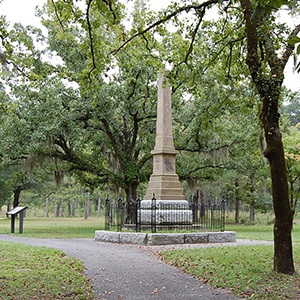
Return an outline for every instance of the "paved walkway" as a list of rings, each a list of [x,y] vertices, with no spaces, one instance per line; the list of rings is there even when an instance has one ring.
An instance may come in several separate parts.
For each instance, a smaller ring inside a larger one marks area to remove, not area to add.
[[[213,245],[191,245],[169,246],[143,246],[105,243],[97,242],[92,239],[39,239],[8,235],[0,235],[0,241],[7,241],[18,242],[31,245],[48,247],[60,249],[70,256],[75,257],[81,260],[85,263],[86,271],[86,276],[91,280],[97,299],[102,300],[170,300],[176,299],[185,300],[199,299],[212,300],[233,300],[238,298],[234,296],[228,291],[215,289],[186,274],[175,268],[164,263],[152,254],[161,250],[170,249],[197,247],[207,247]],[[256,244],[256,242],[246,241],[240,241],[234,243],[222,244],[234,246],[242,244]],[[214,244],[213,246],[222,246]]]

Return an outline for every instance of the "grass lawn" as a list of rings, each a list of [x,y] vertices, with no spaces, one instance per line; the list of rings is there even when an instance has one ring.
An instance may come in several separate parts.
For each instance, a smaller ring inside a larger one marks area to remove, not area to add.
[[[206,248],[183,250],[177,250],[167,251],[160,254],[164,261],[198,278],[205,283],[210,283],[212,286],[231,290],[236,295],[246,299],[270,299],[274,300],[285,299],[300,299],[300,276],[297,274],[292,276],[273,273],[273,246],[242,246],[237,247]],[[300,271],[300,244],[294,245],[294,258],[295,266],[298,272]]]
[[[226,225],[226,231],[234,231],[236,232],[237,238],[243,239],[260,240],[265,240],[272,241],[273,239],[273,225],[257,225],[229,224],[231,225]],[[300,223],[295,221],[292,232],[292,236],[293,242],[300,242]]]
[[[205,283],[209,283],[215,287],[229,289],[236,295],[245,299],[270,299],[274,300],[285,299],[300,299],[300,276],[297,274],[293,276],[273,273],[273,246],[241,246],[239,247],[204,248],[196,249],[167,251],[160,254],[162,259],[166,262],[198,278]],[[236,231],[237,238],[256,240],[273,240],[273,226],[253,226],[247,225],[226,225],[226,231]],[[296,271],[300,273],[300,243],[300,226],[299,222],[295,222],[292,233],[294,245],[293,252]]]
[[[94,238],[94,234],[95,230],[104,229],[104,219],[90,218],[86,220],[82,218],[25,218],[23,226],[23,236],[41,238]],[[0,234],[10,234],[11,230],[11,223],[10,219],[4,217],[0,219]],[[15,234],[19,234],[19,221],[20,220],[16,219],[15,226]]]
[[[36,247],[13,243],[0,242],[0,299],[13,299],[17,300],[38,299],[45,299],[52,300],[57,299],[90,300],[94,299],[93,291],[87,279],[83,274],[84,267],[82,262],[73,258],[69,258],[62,252],[58,250]]]

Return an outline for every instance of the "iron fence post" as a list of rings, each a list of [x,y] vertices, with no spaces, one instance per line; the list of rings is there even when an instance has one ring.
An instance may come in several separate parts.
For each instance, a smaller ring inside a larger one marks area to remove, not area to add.
[[[123,200],[120,196],[118,199],[117,213],[116,211],[117,217],[117,231],[122,231],[123,221],[123,215],[124,205]]]
[[[136,232],[141,232],[141,200],[139,196],[136,201]]]
[[[156,199],[154,194],[153,197],[151,201],[151,231],[152,233],[156,233]]]

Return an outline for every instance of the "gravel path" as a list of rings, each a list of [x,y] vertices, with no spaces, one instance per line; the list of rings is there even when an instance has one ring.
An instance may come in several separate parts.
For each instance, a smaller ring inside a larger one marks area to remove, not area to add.
[[[86,269],[85,274],[91,280],[97,299],[102,300],[138,300],[149,299],[157,300],[178,299],[183,300],[187,299],[224,300],[233,300],[238,298],[232,295],[229,291],[214,289],[210,286],[205,284],[173,267],[165,264],[152,254],[162,250],[170,249],[203,247],[228,245],[233,246],[251,244],[263,244],[271,242],[261,242],[241,240],[235,243],[214,244],[206,245],[202,244],[194,245],[158,246],[143,246],[105,243],[96,241],[92,239],[40,239],[9,235],[0,235],[0,241],[5,241],[18,242],[31,245],[55,248],[59,249],[68,255],[82,260],[85,264]]]

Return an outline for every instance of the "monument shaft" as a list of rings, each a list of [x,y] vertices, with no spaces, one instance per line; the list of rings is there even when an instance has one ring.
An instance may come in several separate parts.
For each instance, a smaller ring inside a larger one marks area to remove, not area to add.
[[[183,194],[182,186],[176,173],[176,156],[177,152],[174,147],[172,128],[171,92],[168,78],[161,72],[159,76],[158,89],[157,120],[156,123],[156,138],[154,150],[151,153],[153,157],[153,173],[150,178],[144,200],[151,200],[154,194],[157,200],[185,200],[185,196]]]

